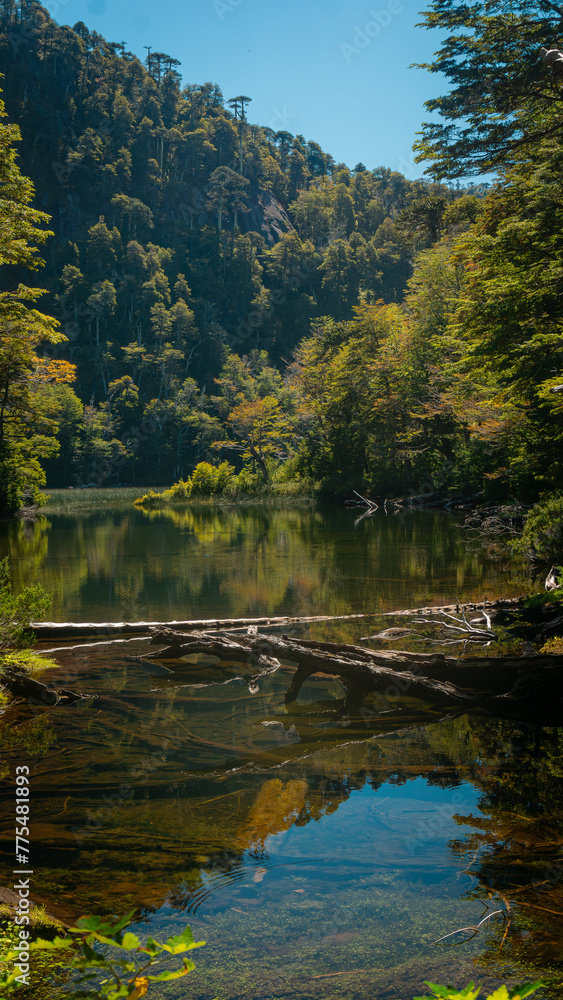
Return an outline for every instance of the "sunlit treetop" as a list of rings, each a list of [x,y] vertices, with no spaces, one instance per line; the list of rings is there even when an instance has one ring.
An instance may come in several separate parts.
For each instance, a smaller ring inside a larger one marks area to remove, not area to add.
[[[560,132],[563,125],[563,63],[552,50],[563,47],[563,6],[547,0],[488,0],[466,4],[459,0],[435,0],[424,14],[423,26],[449,31],[432,64],[421,64],[431,72],[444,74],[450,85],[449,93],[426,102],[426,109],[441,116],[442,122],[426,122],[415,146],[418,161],[432,160],[428,172],[438,179],[485,173],[518,160],[526,151],[546,137]]]

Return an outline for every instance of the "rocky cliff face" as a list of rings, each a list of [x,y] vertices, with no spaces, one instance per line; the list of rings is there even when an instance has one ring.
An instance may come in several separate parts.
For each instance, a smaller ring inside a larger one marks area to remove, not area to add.
[[[281,204],[268,190],[258,189],[254,200],[249,199],[250,212],[242,218],[242,231],[254,230],[262,234],[267,243],[273,244],[277,242],[284,233],[293,231],[293,227],[287,213]]]
[[[263,236],[267,244],[274,245],[284,233],[291,232],[294,228],[284,207],[267,189],[254,186],[245,200],[247,210],[238,214],[238,227],[242,233],[256,232]],[[172,208],[172,213],[180,218],[192,228],[201,228],[206,225],[216,226],[216,214],[209,211],[205,191],[195,187],[181,204]],[[232,226],[232,220],[225,212],[224,217],[224,228]]]

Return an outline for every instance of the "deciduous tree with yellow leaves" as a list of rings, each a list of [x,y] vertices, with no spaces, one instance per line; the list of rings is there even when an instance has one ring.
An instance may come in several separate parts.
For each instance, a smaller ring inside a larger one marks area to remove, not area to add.
[[[20,508],[24,500],[41,501],[40,488],[46,480],[40,461],[57,453],[57,415],[47,403],[43,388],[50,383],[66,383],[74,380],[74,365],[41,356],[41,349],[65,340],[55,319],[38,311],[34,306],[45,290],[26,286],[19,279],[20,269],[35,270],[42,264],[36,248],[52,234],[45,227],[49,220],[48,215],[31,207],[34,191],[32,183],[22,175],[17,164],[15,144],[21,138],[18,126],[0,121],[0,265],[6,269],[0,297],[0,516],[12,515]],[[0,120],[7,117],[0,99]]]

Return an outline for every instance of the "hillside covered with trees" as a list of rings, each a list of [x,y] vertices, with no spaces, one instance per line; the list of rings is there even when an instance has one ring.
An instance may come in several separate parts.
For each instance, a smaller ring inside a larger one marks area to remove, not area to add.
[[[338,164],[312,140],[252,124],[250,96],[224,99],[217,84],[183,85],[174,56],[148,49],[145,62],[79,23],[72,28],[56,24],[42,6],[28,0],[4,0],[1,20],[0,65],[7,116],[2,155],[3,234],[0,456],[5,482],[0,504],[6,514],[37,493],[45,469],[49,487],[88,484],[167,484],[188,476],[202,460],[218,466],[225,458],[246,469],[248,490],[270,480],[313,482],[329,497],[360,489],[377,496],[443,490],[534,499],[537,493],[562,487],[563,412],[561,321],[561,146],[556,129],[536,127],[532,143],[511,144],[509,161],[498,154],[499,184],[461,187],[436,134],[422,142],[422,156],[434,157],[436,180],[413,182],[386,168]],[[40,314],[31,307],[37,292],[26,287],[39,244],[45,265],[34,280],[44,288]],[[536,57],[538,79],[558,96],[560,80]],[[541,96],[534,111],[537,121],[556,112]],[[463,94],[457,98],[461,117],[468,116]]]

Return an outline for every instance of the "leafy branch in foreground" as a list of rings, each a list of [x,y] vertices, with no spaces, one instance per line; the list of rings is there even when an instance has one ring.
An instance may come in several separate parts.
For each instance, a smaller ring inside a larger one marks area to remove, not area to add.
[[[546,138],[560,133],[563,116],[563,91],[550,63],[541,57],[541,48],[558,45],[562,10],[551,0],[478,0],[471,5],[457,0],[432,0],[422,22],[425,27],[449,32],[431,63],[421,67],[445,76],[449,85],[447,94],[426,102],[426,108],[441,115],[443,120],[424,123],[420,139],[415,145],[418,160],[431,159],[433,164],[427,170],[436,178],[451,178],[473,173],[482,173],[516,161],[522,149],[535,147]]]
[[[432,991],[431,995],[413,998],[416,1000],[476,1000],[480,993],[480,987],[475,987],[472,981],[465,989],[459,990],[451,987],[424,982]],[[487,998],[487,1000],[524,1000],[544,984],[541,980],[531,984],[524,984],[510,989],[503,985]]]
[[[29,630],[31,622],[41,618],[49,608],[51,601],[50,597],[40,585],[24,587],[18,595],[13,595],[11,587],[8,559],[0,560],[0,654],[9,649],[17,649],[26,648],[33,644],[34,639]]]
[[[166,982],[183,977],[195,968],[194,963],[185,956],[182,960],[182,965],[179,969],[151,975],[148,970],[158,964],[157,959],[167,954],[174,956],[204,945],[203,941],[195,942],[189,925],[181,934],[168,938],[163,944],[150,937],[143,945],[137,935],[125,929],[132,921],[134,911],[119,919],[114,925],[98,916],[81,917],[77,922],[77,926],[69,928],[66,937],[56,937],[51,941],[40,938],[29,945],[30,949],[57,952],[73,952],[72,956],[59,959],[54,964],[82,973],[76,981],[78,986],[92,984],[92,988],[73,995],[110,1000],[139,1000],[146,995],[151,982]],[[17,989],[18,966],[0,973],[0,985],[8,989]],[[12,951],[5,960],[18,961],[18,952]],[[96,944],[111,947],[98,950]],[[108,978],[99,978],[105,974]]]
[[[204,945],[203,941],[195,942],[189,925],[181,934],[170,937],[162,944],[150,937],[143,946],[137,935],[125,929],[131,924],[135,910],[118,920],[114,925],[98,916],[81,917],[77,922],[77,926],[68,928],[66,937],[51,940],[39,939],[29,945],[29,950],[58,952],[73,951],[72,957],[59,960],[52,964],[84,974],[75,981],[78,987],[98,979],[93,989],[75,991],[72,995],[98,1000],[142,1000],[146,995],[152,982],[166,982],[183,977],[195,968],[194,963],[184,956],[181,968],[152,975],[148,972],[165,953],[174,956]],[[426,982],[432,993],[413,1000],[476,1000],[481,990],[472,983],[462,990]],[[543,985],[542,981],[509,988],[503,985],[489,996],[487,1000],[524,1000]],[[0,973],[0,985],[10,992],[18,988],[18,967],[7,970],[5,966],[18,960],[18,952],[13,950],[4,956]],[[122,957],[109,952],[107,946],[129,954]],[[106,946],[103,952],[95,948],[96,943]],[[99,980],[100,974],[109,974],[109,978]]]

